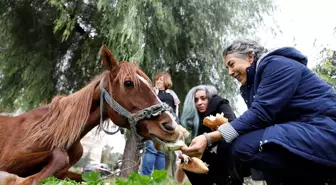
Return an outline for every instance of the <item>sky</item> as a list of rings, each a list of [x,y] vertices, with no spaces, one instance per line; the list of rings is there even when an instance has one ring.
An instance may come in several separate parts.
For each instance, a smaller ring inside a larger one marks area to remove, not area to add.
[[[307,56],[309,61],[307,66],[310,68],[314,67],[318,61],[319,52],[325,47],[336,50],[336,37],[335,33],[336,21],[336,13],[335,9],[336,5],[336,0],[274,0],[277,6],[277,10],[271,15],[265,17],[266,27],[261,27],[257,32],[256,36],[260,37],[261,44],[268,48],[273,48],[285,46],[294,46]],[[122,153],[125,145],[124,136],[119,133],[118,134],[105,137],[103,142],[109,143],[110,145],[114,147],[113,152],[118,152]],[[240,96],[237,106],[238,108],[238,115],[242,114],[246,109],[246,106]],[[269,27],[273,28],[278,27],[281,31],[275,37],[269,29]]]

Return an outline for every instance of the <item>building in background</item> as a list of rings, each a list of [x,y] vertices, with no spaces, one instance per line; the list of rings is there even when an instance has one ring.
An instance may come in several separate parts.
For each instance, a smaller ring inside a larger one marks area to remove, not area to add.
[[[89,155],[90,163],[100,163],[101,161],[102,152],[104,148],[105,145],[108,145],[114,148],[112,149],[114,150],[110,151],[116,153],[117,152],[122,154],[125,146],[125,137],[119,132],[113,135],[109,135],[102,131],[98,133],[96,128],[92,130],[83,138],[82,138],[81,142],[83,146],[83,154],[82,158],[87,157],[85,156]],[[113,124],[112,122],[111,125]]]

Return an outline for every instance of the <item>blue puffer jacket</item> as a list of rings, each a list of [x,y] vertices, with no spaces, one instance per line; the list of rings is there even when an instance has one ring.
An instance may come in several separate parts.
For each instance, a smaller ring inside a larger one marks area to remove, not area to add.
[[[270,143],[276,143],[305,158],[329,166],[336,167],[336,93],[331,87],[306,67],[307,62],[307,58],[294,48],[286,47],[269,52],[260,58],[260,59],[247,69],[247,82],[245,86],[241,88],[242,95],[248,106],[248,110],[241,116],[228,124],[222,125],[219,129],[226,141],[230,142],[235,138],[242,134],[266,127],[261,146]]]

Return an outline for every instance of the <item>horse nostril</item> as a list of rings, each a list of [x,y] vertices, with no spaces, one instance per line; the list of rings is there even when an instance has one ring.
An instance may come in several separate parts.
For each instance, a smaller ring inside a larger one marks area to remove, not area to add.
[[[166,123],[168,122],[163,122],[162,125],[167,131],[174,131],[174,128],[170,125],[172,124]]]

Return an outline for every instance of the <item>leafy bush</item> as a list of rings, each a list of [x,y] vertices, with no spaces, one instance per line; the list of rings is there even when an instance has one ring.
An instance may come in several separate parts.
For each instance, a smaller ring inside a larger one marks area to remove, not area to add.
[[[93,171],[89,172],[91,173],[84,173],[83,172],[82,177],[85,182],[81,183],[78,183],[74,181],[69,179],[61,180],[58,179],[54,177],[50,177],[43,180],[42,183],[44,185],[79,185],[83,184],[90,185],[102,185],[106,184],[104,182],[100,180],[101,176],[99,172]]]
[[[101,176],[99,172],[93,171],[89,173],[84,173],[83,172],[82,177],[85,182],[79,183],[76,182],[72,180],[67,179],[63,180],[60,180],[54,177],[50,177],[43,180],[42,183],[44,185],[98,185],[105,185],[105,183],[111,185],[141,185],[145,184],[152,185],[173,185],[177,184],[173,180],[168,177],[167,171],[163,170],[154,170],[152,177],[144,176],[134,172],[131,172],[131,173],[127,179],[117,178],[114,180],[100,180]]]

